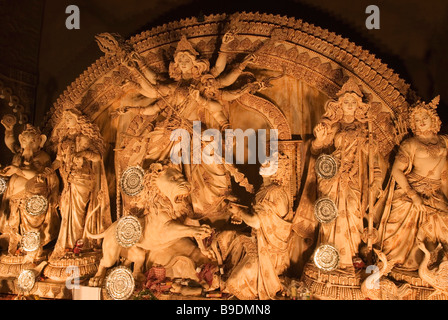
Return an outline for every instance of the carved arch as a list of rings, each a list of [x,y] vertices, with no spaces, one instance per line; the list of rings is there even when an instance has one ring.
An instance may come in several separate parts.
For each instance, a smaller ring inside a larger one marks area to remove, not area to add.
[[[242,53],[250,53],[259,49],[257,63],[261,67],[277,71],[284,70],[286,74],[306,82],[332,98],[349,76],[356,77],[363,86],[370,101],[376,103],[382,111],[390,113],[393,119],[406,112],[409,104],[406,100],[409,87],[396,73],[372,54],[339,35],[307,23],[298,19],[278,15],[243,12],[239,14],[238,36],[231,44],[230,61]],[[221,26],[226,23],[228,16],[224,14],[206,16],[200,23],[196,18],[189,18],[159,26],[135,36],[127,41],[140,53],[146,57],[148,65],[156,71],[162,73],[167,71],[167,65],[163,58],[172,52],[181,35],[186,35],[203,57],[211,57],[217,49]],[[102,114],[106,112],[112,103],[125,93],[120,86],[120,82],[128,71],[125,67],[120,67],[117,58],[102,56],[70,85],[57,100],[49,114],[52,118],[47,122],[50,128],[64,104],[68,102],[76,105],[95,121]],[[262,43],[272,37],[280,41],[261,47]],[[392,142],[394,137],[388,137]]]

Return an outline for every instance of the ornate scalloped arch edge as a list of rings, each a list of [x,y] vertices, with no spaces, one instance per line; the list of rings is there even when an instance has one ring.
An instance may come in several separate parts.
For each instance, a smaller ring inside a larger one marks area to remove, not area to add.
[[[276,37],[287,43],[301,47],[325,57],[350,74],[356,75],[376,96],[382,100],[395,117],[400,114],[406,114],[409,106],[407,99],[410,86],[396,73],[373,54],[343,37],[327,30],[313,25],[296,18],[271,14],[238,12],[239,23],[239,35],[263,37],[267,39],[271,37],[274,30],[278,30]],[[218,25],[228,23],[229,15],[224,14],[208,15],[199,23],[195,17],[183,19],[165,24],[131,37],[127,42],[132,45],[140,53],[159,48],[164,45],[177,43],[183,33],[189,38],[212,36],[213,33],[204,33],[208,30],[215,31],[214,36],[218,36]],[[102,78],[118,67],[119,63],[115,57],[102,56],[86,70],[61,94],[48,113],[45,122],[50,131],[64,104],[69,103],[78,106],[88,114],[85,107],[81,105],[81,100],[95,84]],[[319,88],[333,98],[345,79],[326,63],[322,63],[319,59],[311,59],[308,65],[322,73],[327,73],[327,84]],[[292,57],[298,60],[303,59],[303,54]]]

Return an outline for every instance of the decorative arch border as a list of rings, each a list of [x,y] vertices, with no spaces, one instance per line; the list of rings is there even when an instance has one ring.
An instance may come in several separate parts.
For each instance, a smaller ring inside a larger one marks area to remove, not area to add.
[[[238,35],[230,45],[229,60],[235,59],[239,54],[257,52],[257,65],[271,70],[284,71],[286,75],[302,80],[315,87],[330,97],[334,97],[349,76],[357,78],[362,85],[370,102],[376,103],[377,109],[391,114],[391,119],[407,113],[409,104],[406,99],[410,86],[394,71],[368,51],[337,34],[292,17],[269,14],[238,12]],[[194,44],[197,51],[204,57],[210,57],[216,52],[223,24],[229,24],[229,16],[225,14],[207,15],[202,22],[193,17],[173,22],[156,27],[132,37],[127,41],[138,52],[146,57],[148,66],[161,73],[167,72],[167,66],[164,57],[170,58],[181,35],[185,35]],[[66,103],[74,104],[94,120],[108,108],[111,103],[125,93],[119,84],[129,71],[120,65],[115,56],[102,56],[72,83],[60,96],[52,107],[46,120],[48,129],[59,116],[60,111]],[[391,143],[398,141],[389,134],[387,138]],[[262,44],[270,39],[276,39],[267,45]]]

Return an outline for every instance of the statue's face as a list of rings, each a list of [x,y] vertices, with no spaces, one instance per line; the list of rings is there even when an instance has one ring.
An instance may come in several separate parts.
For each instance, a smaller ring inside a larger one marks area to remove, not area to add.
[[[415,124],[416,131],[423,132],[431,130],[432,126],[432,120],[430,116],[427,112],[418,112],[419,113],[416,113],[414,118]]]
[[[357,99],[352,95],[350,94],[346,94],[342,99],[342,108],[344,115],[349,116],[354,116],[356,110],[358,105]]]
[[[22,155],[25,159],[29,161],[33,156],[36,153],[40,150],[45,142],[44,138],[42,138],[46,136],[34,134],[29,132],[24,132],[26,133],[22,133],[19,137],[19,141],[22,149]]]
[[[191,187],[181,172],[175,168],[169,168],[157,178],[156,183],[160,191],[169,198],[174,208],[176,213],[181,213],[184,211],[182,209],[185,205],[185,200],[190,193]]]
[[[68,128],[75,128],[77,124],[77,120],[75,116],[69,113],[65,113],[64,119],[65,123]]]
[[[178,57],[177,62],[180,69],[182,73],[186,73],[190,72],[193,66],[193,61],[189,55],[181,53]]]

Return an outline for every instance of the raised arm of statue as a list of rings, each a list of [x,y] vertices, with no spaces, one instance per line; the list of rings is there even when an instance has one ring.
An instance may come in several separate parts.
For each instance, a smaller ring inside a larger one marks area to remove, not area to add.
[[[231,101],[235,100],[248,93],[254,93],[261,90],[261,89],[265,88],[262,82],[255,81],[244,86],[240,89],[230,90],[221,90],[221,96],[222,100],[227,101]]]
[[[249,63],[254,63],[256,59],[255,55],[250,54],[246,57],[238,66],[233,69],[228,73],[217,78],[221,86],[222,87],[226,87],[232,85],[238,78],[243,72]]]
[[[233,214],[233,218],[241,219],[242,220],[249,226],[255,229],[259,229],[260,227],[260,219],[257,214],[250,214],[247,209],[241,207],[232,203],[230,203],[228,209],[229,212]]]
[[[156,115],[161,112],[164,108],[163,100],[159,100],[158,102],[154,103],[152,98],[145,97],[141,98],[137,98],[134,96],[127,96],[122,99],[121,103],[121,107],[113,112],[111,115],[116,116],[124,114],[132,110],[137,111],[140,115],[152,116]]]
[[[148,78],[141,73],[136,73],[136,77],[139,85],[140,85],[140,90],[139,90],[141,94],[148,98],[156,98],[160,96],[159,91],[159,86],[152,84]]]
[[[5,128],[5,145],[15,154],[19,152],[20,151],[20,147],[17,142],[15,137],[14,136],[14,127],[16,123],[16,118],[12,115],[6,115],[2,118],[1,122],[2,124]]]
[[[228,127],[229,125],[229,121],[228,119],[225,115],[223,110],[223,106],[218,102],[214,100],[207,99],[201,96],[199,90],[191,89],[190,90],[190,94],[199,104],[204,106],[218,123],[221,127],[222,130]]]
[[[319,123],[314,129],[314,134],[315,138],[312,142],[311,146],[311,150],[313,154],[317,154],[321,152],[321,150],[331,145],[333,142],[335,134],[335,130],[332,129],[334,128],[329,128],[328,125],[327,125],[323,123]]]
[[[218,57],[216,61],[215,65],[210,71],[211,74],[215,77],[217,77],[224,71],[227,64],[227,47],[230,42],[234,40],[234,36],[233,32],[228,32],[223,36],[222,40],[222,44],[218,54]]]
[[[146,79],[154,85],[157,84],[157,74],[153,71],[147,67],[142,58],[138,58],[137,61],[138,66],[141,72]]]

